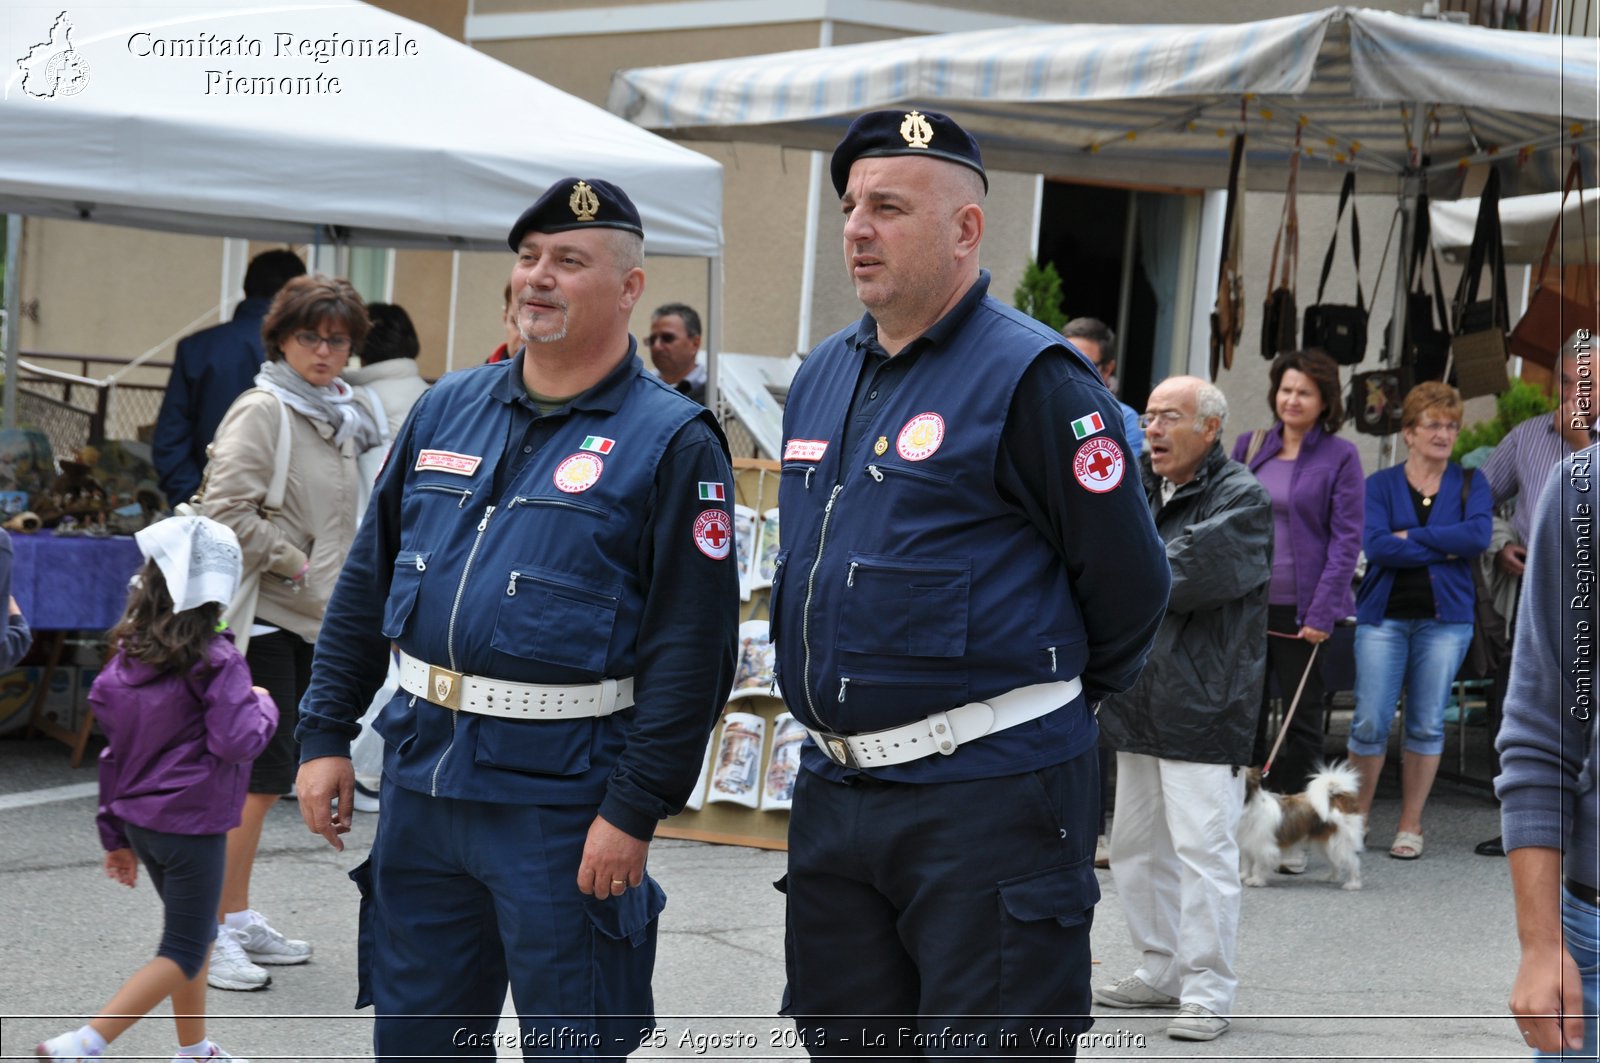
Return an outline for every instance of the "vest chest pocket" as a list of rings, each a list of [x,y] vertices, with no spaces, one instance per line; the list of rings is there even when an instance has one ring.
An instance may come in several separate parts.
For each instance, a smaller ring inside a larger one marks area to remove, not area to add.
[[[867,554],[852,554],[849,559],[836,644],[840,651],[878,655],[946,658],[962,656],[966,651],[971,577],[971,563],[964,559],[938,558],[906,558]]]
[[[502,653],[580,670],[602,679],[621,593],[620,588],[601,589],[577,583],[572,576],[527,565],[511,571],[501,599],[492,639],[492,648]]]
[[[389,594],[385,604],[382,629],[383,636],[393,639],[400,637],[414,608],[421,581],[426,571],[430,552],[408,551],[402,550],[396,556]]]

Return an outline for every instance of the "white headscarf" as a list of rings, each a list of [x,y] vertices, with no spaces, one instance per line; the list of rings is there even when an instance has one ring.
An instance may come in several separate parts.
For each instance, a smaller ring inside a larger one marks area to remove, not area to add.
[[[143,555],[157,564],[166,582],[176,612],[184,612],[210,602],[228,605],[236,594],[242,571],[242,553],[235,533],[228,527],[210,518],[195,516],[176,516],[155,523],[137,532],[134,537]]]

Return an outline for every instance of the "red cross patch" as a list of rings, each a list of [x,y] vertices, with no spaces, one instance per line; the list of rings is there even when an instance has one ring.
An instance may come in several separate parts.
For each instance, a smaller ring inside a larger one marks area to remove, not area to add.
[[[1122,480],[1127,465],[1122,451],[1118,445],[1108,437],[1097,436],[1091,438],[1078,448],[1073,460],[1073,474],[1080,486],[1093,493],[1106,493],[1116,488]]]
[[[730,515],[723,509],[704,510],[696,519],[693,531],[694,542],[701,552],[714,560],[724,560],[729,556],[732,540],[732,521]]]

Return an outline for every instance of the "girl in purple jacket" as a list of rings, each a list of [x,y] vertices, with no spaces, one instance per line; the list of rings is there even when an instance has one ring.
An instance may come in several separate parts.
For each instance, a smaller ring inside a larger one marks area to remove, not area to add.
[[[220,623],[222,609],[232,598],[240,581],[241,551],[232,530],[203,517],[173,517],[143,530],[135,536],[147,561],[133,581],[125,614],[109,635],[114,654],[93,685],[88,699],[110,743],[100,758],[99,826],[107,876],[131,888],[137,880],[137,859],[144,864],[166,913],[157,956],[133,974],[90,1023],[39,1044],[36,1056],[55,1060],[90,1060],[102,1057],[108,1044],[166,998],[172,999],[179,1045],[174,1061],[234,1059],[207,1038],[205,1027],[206,964],[217,929],[216,915],[223,879],[226,831],[239,823],[249,765],[277,729],[277,708],[264,689],[252,686],[247,665]]]

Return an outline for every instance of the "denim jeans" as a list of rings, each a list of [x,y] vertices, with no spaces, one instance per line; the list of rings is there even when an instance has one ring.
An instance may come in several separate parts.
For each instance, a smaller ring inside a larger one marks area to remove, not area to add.
[[[1600,910],[1563,890],[1562,916],[1567,950],[1577,965],[1582,983],[1583,1009],[1585,1014],[1584,1041],[1582,1049],[1576,1052],[1555,1053],[1535,1052],[1534,1058],[1575,1059],[1597,1059],[1596,1010],[1600,1000]]]
[[[1452,683],[1469,647],[1473,631],[1472,623],[1431,620],[1399,620],[1386,618],[1377,624],[1358,624],[1355,635],[1356,706],[1347,748],[1352,755],[1377,756],[1386,752],[1390,729],[1402,689],[1405,693],[1404,750],[1419,755],[1439,755],[1444,748],[1443,717]]]

